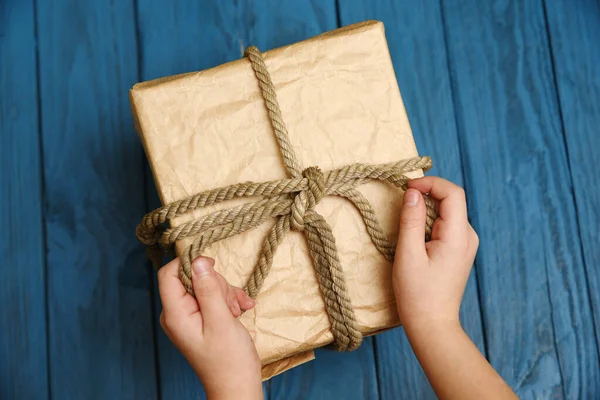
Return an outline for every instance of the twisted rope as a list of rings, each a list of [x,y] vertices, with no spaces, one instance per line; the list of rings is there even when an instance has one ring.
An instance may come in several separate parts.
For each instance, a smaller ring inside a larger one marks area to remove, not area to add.
[[[274,217],[277,221],[266,236],[256,267],[245,288],[250,297],[256,298],[271,268],[276,249],[291,229],[305,234],[320,290],[330,322],[335,344],[339,350],[354,350],[360,345],[362,338],[348,293],[332,230],[324,218],[315,211],[316,205],[326,196],[340,196],[347,199],[357,208],[365,223],[368,234],[378,251],[389,261],[393,261],[395,249],[382,230],[370,202],[355,188],[369,181],[378,180],[406,190],[408,179],[405,174],[412,171],[429,169],[432,165],[430,157],[416,157],[394,163],[374,165],[366,164],[354,164],[323,173],[317,166],[302,169],[293,150],[277,99],[275,89],[260,51],[255,47],[249,47],[246,52],[256,76],[286,168],[292,178],[260,183],[248,182],[205,191],[154,210],[145,216],[136,231],[138,239],[148,247],[148,253],[156,266],[160,266],[162,250],[171,248],[176,241],[189,237],[194,237],[193,242],[181,253],[180,279],[189,293],[194,295],[191,278],[191,263],[213,243],[247,231]],[[217,204],[232,199],[262,195],[262,199],[235,207],[218,211],[181,225],[165,229],[163,225],[174,218],[200,208]],[[427,210],[427,225],[425,231],[425,240],[429,239],[433,223],[436,217],[433,201],[425,195]]]

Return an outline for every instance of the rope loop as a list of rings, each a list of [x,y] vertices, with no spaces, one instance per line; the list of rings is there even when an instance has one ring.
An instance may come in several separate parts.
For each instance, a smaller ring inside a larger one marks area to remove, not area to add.
[[[305,223],[305,214],[313,210],[323,197],[325,184],[323,175],[321,171],[318,167],[309,167],[304,170],[302,174],[307,180],[308,188],[299,192],[294,198],[294,202],[291,209],[291,216],[292,214],[291,225],[292,229],[299,232],[303,232]]]
[[[256,298],[272,266],[273,258],[278,246],[290,230],[302,232],[306,238],[326,312],[329,318],[335,346],[342,351],[354,350],[361,344],[362,337],[347,290],[344,275],[331,227],[315,209],[323,197],[334,195],[347,199],[358,209],[372,241],[381,254],[389,261],[393,261],[395,248],[382,231],[371,204],[356,188],[367,181],[378,180],[406,190],[408,179],[406,173],[419,170],[425,171],[433,166],[430,157],[416,157],[394,163],[377,165],[354,164],[326,172],[315,166],[302,170],[293,149],[277,98],[275,88],[261,53],[256,47],[249,47],[245,52],[255,73],[272,127],[280,149],[286,169],[291,178],[261,183],[248,182],[205,191],[164,206],[146,215],[136,230],[137,238],[148,247],[148,254],[158,269],[162,250],[172,248],[176,241],[193,236],[193,242],[182,252],[179,276],[188,293],[194,295],[191,277],[191,263],[212,244],[254,228],[271,219],[276,219],[263,244],[259,259],[245,289],[251,297]],[[222,210],[165,230],[162,225],[178,216],[187,214],[195,210],[236,198],[262,196],[260,200]],[[433,223],[437,215],[433,201],[426,195],[427,220],[423,240],[429,240]]]

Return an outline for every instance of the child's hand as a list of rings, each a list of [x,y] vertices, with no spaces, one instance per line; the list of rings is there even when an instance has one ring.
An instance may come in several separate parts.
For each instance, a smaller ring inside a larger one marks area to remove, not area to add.
[[[228,285],[224,278],[213,269],[214,259],[200,257],[194,261],[192,279],[196,298],[188,294],[178,277],[179,259],[174,260],[159,270],[158,277],[160,295],[163,307],[160,319],[161,325],[169,338],[187,359],[201,380],[209,398],[228,399],[262,399],[261,366],[253,341],[245,328],[236,318],[244,311],[253,307],[255,303],[242,290]]]
[[[445,323],[458,323],[460,304],[479,243],[477,235],[468,221],[464,189],[438,177],[426,177],[410,181],[404,197],[401,214],[399,236],[393,274],[394,291],[397,299],[399,315],[402,323],[407,329],[415,326],[440,322]],[[424,243],[424,231],[426,211],[421,193],[427,193],[438,202],[439,217],[434,224],[431,241]]]
[[[399,235],[393,274],[393,284],[398,306],[399,315],[409,341],[438,398],[443,399],[480,399],[484,398],[505,399],[517,399],[511,389],[492,367],[463,330],[459,321],[459,310],[463,294],[479,243],[477,235],[468,222],[465,195],[463,189],[445,180],[435,177],[427,177],[410,181],[405,195],[401,212]],[[422,193],[427,193],[438,202],[439,217],[434,223],[431,241],[424,243],[426,211]]]

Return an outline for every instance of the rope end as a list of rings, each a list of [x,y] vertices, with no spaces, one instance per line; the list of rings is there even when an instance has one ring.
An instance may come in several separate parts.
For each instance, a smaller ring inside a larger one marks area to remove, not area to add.
[[[164,253],[163,249],[159,246],[154,245],[156,246],[150,246],[146,247],[146,254],[153,267],[157,270],[161,268],[163,259]]]

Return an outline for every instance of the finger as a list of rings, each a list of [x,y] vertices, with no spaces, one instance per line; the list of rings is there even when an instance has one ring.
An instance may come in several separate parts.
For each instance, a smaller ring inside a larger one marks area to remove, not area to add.
[[[171,340],[172,340],[172,333],[170,328],[166,320],[166,318],[164,312],[161,312],[159,319],[159,322],[162,329],[166,336]]]
[[[229,286],[228,299],[228,305],[233,316],[236,318],[240,317],[244,312],[254,307],[255,303],[253,299],[248,296],[242,289],[233,286]]]
[[[408,186],[423,193],[429,193],[433,198],[439,202],[439,217],[446,221],[453,223],[463,223],[467,222],[467,211],[465,193],[461,187],[444,179],[437,177],[430,176],[409,181]]]
[[[226,280],[221,274],[217,273],[217,277],[219,282],[221,291],[226,301],[226,303],[233,315],[235,311],[235,307],[233,303],[234,297],[234,296],[231,290],[231,287]]]
[[[231,313],[235,318],[238,318],[242,313],[242,311],[235,290],[236,288],[228,285],[227,303]]]
[[[188,314],[193,312],[194,301],[190,302],[191,295],[189,296],[178,275],[180,261],[178,258],[173,260],[161,268],[158,272],[158,279],[159,293],[162,304],[163,312],[170,315],[180,315],[184,313]],[[189,301],[185,301],[187,295]],[[192,310],[189,309],[191,305]],[[197,304],[195,308],[197,309]]]
[[[213,267],[214,260],[204,257],[198,257],[192,264],[192,279],[193,287],[197,302],[199,306],[204,325],[217,325],[232,315],[227,305],[226,299],[221,289],[218,276]]]
[[[232,286],[231,286],[221,274],[217,273],[217,275],[220,285],[221,290],[226,300],[227,305],[231,312],[234,317],[237,318],[248,308],[243,308],[242,305],[245,293],[242,289]]]
[[[255,302],[251,297],[247,295],[245,291],[239,288],[234,287],[233,290],[234,293],[238,303],[242,311],[246,311],[251,309],[255,306]]]
[[[159,317],[159,322],[162,329],[167,333],[168,329],[165,322],[164,313],[162,310]]]
[[[406,257],[413,260],[417,257],[426,257],[425,244],[425,234],[426,212],[424,200],[422,195],[418,190],[412,189],[408,189],[404,195],[400,216],[398,243],[397,246],[396,257]]]
[[[476,253],[479,246],[479,238],[476,232],[473,227],[469,224],[468,223],[468,228],[469,246],[469,247],[474,259]]]

